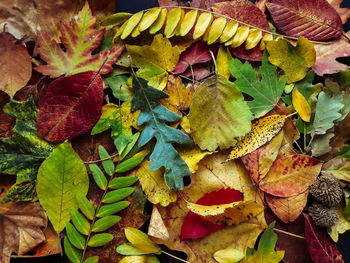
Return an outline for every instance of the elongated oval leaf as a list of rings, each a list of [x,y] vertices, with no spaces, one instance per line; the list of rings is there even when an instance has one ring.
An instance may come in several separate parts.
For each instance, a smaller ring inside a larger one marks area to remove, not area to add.
[[[220,18],[215,19],[209,28],[208,39],[207,43],[210,44],[214,43],[215,41],[219,39],[220,35],[222,34],[224,29],[226,25],[226,18],[222,17],[218,17]]]
[[[142,19],[140,22],[139,28],[140,32],[141,32],[147,29],[155,22],[159,15],[162,9],[155,7],[146,12],[142,18]]]
[[[142,11],[133,15],[126,23],[127,23],[121,35],[121,39],[124,39],[130,35],[136,26],[137,26],[141,19],[143,15],[143,13]]]
[[[190,10],[190,11],[186,13],[181,23],[180,28],[180,36],[184,36],[188,33],[190,32],[190,31],[193,27],[197,19],[199,11],[197,10]]]
[[[46,92],[45,96],[42,101],[42,106],[39,111],[37,122],[38,133],[47,140],[53,142],[60,142],[74,138],[90,130],[98,120],[101,114],[103,99],[103,85],[101,76],[92,71],[87,71],[80,73],[60,78],[51,83]]]
[[[116,251],[120,254],[123,255],[141,255],[155,253],[159,252],[159,248],[154,246],[143,244],[123,244],[119,246],[118,246]]]
[[[77,198],[78,206],[79,208],[88,219],[93,220],[94,214],[95,216],[95,211],[94,207],[90,201],[84,195],[80,193],[77,194]]]
[[[105,205],[104,205],[99,209],[96,216],[100,218],[106,216],[114,214],[124,209],[130,205],[130,202],[126,201],[121,201],[113,204]]]
[[[163,26],[167,15],[167,10],[165,9],[161,9],[161,11],[158,17],[151,27],[150,26],[150,31],[149,29],[150,34],[154,34],[158,32]]]
[[[79,192],[86,195],[89,187],[89,180],[84,163],[73,149],[70,143],[66,142],[58,146],[42,164],[39,169],[37,179],[37,192],[40,203],[45,210],[54,228],[58,233],[62,231],[67,223],[70,219],[70,212],[71,208],[77,208],[78,204],[76,200],[76,196]]]
[[[211,13],[203,12],[198,18],[193,35],[193,39],[197,39],[204,35],[204,34],[210,25],[213,19],[213,15]]]
[[[111,176],[112,175],[114,174],[114,164],[108,153],[105,148],[101,145],[98,147],[99,153],[99,155],[102,161],[102,164],[106,173]]]
[[[88,235],[90,228],[90,224],[88,220],[75,208],[72,208],[71,211],[71,215],[72,221],[77,230],[82,234],[87,235]]]
[[[298,113],[301,119],[306,122],[309,122],[311,117],[311,108],[308,102],[304,96],[299,92],[297,88],[294,88],[292,94],[292,102],[295,109]]]
[[[238,47],[246,41],[248,37],[249,33],[249,27],[245,26],[240,26],[237,30],[237,31],[232,40],[232,42],[231,47],[235,48]]]
[[[84,263],[98,263],[99,261],[99,257],[97,256],[94,256],[90,257],[84,260]]]
[[[121,219],[121,217],[117,216],[106,216],[100,219],[95,222],[92,228],[92,232],[99,232],[104,231],[108,229],[119,222]]]
[[[85,246],[85,239],[76,229],[72,224],[68,222],[66,226],[66,230],[67,236],[70,242],[77,248],[83,250]]]
[[[262,38],[262,31],[261,31],[258,29],[250,29],[245,45],[245,48],[248,50],[253,48],[256,47]]]
[[[121,200],[125,198],[134,192],[135,189],[131,187],[126,187],[124,188],[108,192],[104,197],[102,201],[102,202],[107,203],[113,203]]]
[[[157,249],[160,250],[160,248],[152,241],[150,239],[147,234],[135,228],[131,227],[127,227],[124,231],[125,231],[125,236],[129,242],[133,244],[146,245],[152,246]]]
[[[238,28],[238,24],[239,25],[237,22],[229,21],[226,25],[220,37],[220,42],[223,43],[227,41],[232,38],[235,34]]]
[[[73,263],[80,263],[82,256],[82,255],[81,251],[76,248],[69,242],[68,237],[65,237],[64,240],[64,247],[65,253],[69,260]]]
[[[112,189],[119,189],[125,187],[131,186],[132,185],[136,182],[138,181],[138,177],[134,176],[128,176],[124,177],[119,177],[112,179],[109,185],[109,188]]]
[[[107,180],[105,176],[99,167],[95,164],[89,164],[89,167],[92,172],[93,177],[96,183],[100,188],[101,190],[105,190],[107,186]]]
[[[175,31],[184,15],[184,9],[178,8],[173,8],[168,14],[166,23],[164,31],[165,36],[167,37],[171,37],[175,32]]]
[[[111,234],[105,233],[101,233],[103,234],[96,234],[93,236],[91,238],[88,243],[88,246],[93,247],[99,247],[104,245],[111,241],[113,239],[113,235]]]
[[[123,173],[131,170],[141,163],[143,161],[144,157],[133,157],[129,159],[125,161],[124,161],[117,166],[116,171],[118,173]]]

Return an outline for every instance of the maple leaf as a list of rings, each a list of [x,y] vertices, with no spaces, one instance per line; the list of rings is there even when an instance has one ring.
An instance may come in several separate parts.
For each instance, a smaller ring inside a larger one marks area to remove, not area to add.
[[[192,174],[185,162],[180,156],[171,143],[187,144],[193,142],[190,137],[179,130],[177,130],[166,125],[167,122],[174,122],[180,120],[180,116],[170,111],[162,105],[160,104],[159,100],[163,98],[168,98],[167,94],[148,85],[146,80],[134,76],[133,83],[133,88],[136,92],[132,101],[131,111],[139,110],[140,108],[141,112],[138,119],[138,125],[145,125],[145,128],[141,134],[138,144],[140,147],[146,144],[154,137],[157,141],[154,149],[150,157],[150,170],[153,171],[165,166],[165,181],[169,188],[176,190],[184,189],[182,177]]]
[[[48,64],[36,67],[35,70],[45,75],[49,75],[52,79],[64,75],[68,75],[91,70],[102,74],[106,74],[112,71],[112,66],[123,51],[124,47],[113,48],[110,50],[104,50],[97,54],[93,55],[91,54],[100,44],[105,31],[104,29],[96,30],[94,29],[96,22],[96,17],[93,17],[87,1],[83,8],[71,21],[69,25],[64,23],[60,24],[59,28],[60,36],[60,40],[66,51],[62,50],[59,44],[56,40],[52,39],[50,33],[39,31],[37,37],[38,52],[41,57]]]
[[[247,62],[243,64],[237,59],[229,61],[229,66],[231,73],[236,79],[234,83],[238,89],[242,92],[247,94],[254,98],[253,100],[247,102],[250,109],[256,118],[260,117],[264,115],[269,111],[273,109],[278,102],[282,94],[285,87],[285,78],[277,79],[277,67],[268,62],[267,54],[265,53],[262,61],[262,65],[260,68],[262,75],[261,80],[257,79],[255,70],[253,69],[251,65]]]

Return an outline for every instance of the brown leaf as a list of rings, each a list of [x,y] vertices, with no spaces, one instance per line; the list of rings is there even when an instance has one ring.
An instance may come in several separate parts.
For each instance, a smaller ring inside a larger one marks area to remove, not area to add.
[[[39,203],[25,202],[14,204],[6,213],[0,213],[0,240],[2,241],[0,253],[0,262],[9,262],[12,254],[22,255],[29,251],[36,246],[45,240],[45,236],[43,230],[47,225],[47,217],[45,212],[41,207]]]
[[[337,11],[341,18],[343,24],[345,24],[350,16],[350,9],[348,8],[344,8],[339,6],[342,4],[343,0],[327,0],[330,5]],[[344,1],[345,3],[345,0]]]
[[[31,58],[25,46],[12,35],[6,32],[1,32],[0,35],[0,74],[1,76],[0,81],[0,85],[1,89],[12,97],[14,94],[28,82],[30,78],[32,73],[32,69]]]
[[[14,118],[10,116],[3,112],[3,107],[9,102],[10,98],[10,96],[4,92],[0,90],[0,137],[11,137],[11,130],[14,125]]]
[[[303,36],[311,40],[322,41],[335,38],[341,35],[343,31],[341,19],[333,7],[325,0],[269,0],[266,5],[277,28],[280,31],[288,36],[299,37]]]

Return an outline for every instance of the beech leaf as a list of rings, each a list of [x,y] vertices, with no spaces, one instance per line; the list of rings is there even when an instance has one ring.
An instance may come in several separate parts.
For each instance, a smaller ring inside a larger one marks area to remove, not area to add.
[[[50,221],[57,233],[61,232],[69,221],[71,220],[70,212],[72,208],[78,208],[78,203],[75,196],[79,193],[85,195],[87,194],[89,185],[89,180],[85,166],[83,162],[73,149],[70,143],[66,142],[59,145],[42,164],[39,169],[37,179],[37,193],[41,204],[46,211]]]
[[[42,105],[39,111],[37,121],[38,133],[47,140],[53,142],[62,142],[78,136],[88,131],[93,127],[100,117],[103,100],[103,85],[101,76],[92,71],[84,72],[69,76],[61,77],[50,84],[42,101]]]

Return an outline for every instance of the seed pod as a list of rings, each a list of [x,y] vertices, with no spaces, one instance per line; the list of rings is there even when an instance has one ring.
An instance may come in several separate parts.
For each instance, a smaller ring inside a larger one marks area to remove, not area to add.
[[[310,189],[310,194],[318,201],[323,204],[329,207],[331,207],[337,205],[341,200],[343,193],[343,191],[337,179],[332,176],[327,175],[323,175],[318,177],[316,181],[310,186],[309,191]]]
[[[308,208],[308,212],[312,219],[312,220],[317,226],[322,227],[330,227],[334,225],[338,220],[338,215],[335,209],[334,208],[330,208],[319,203],[314,203]]]

